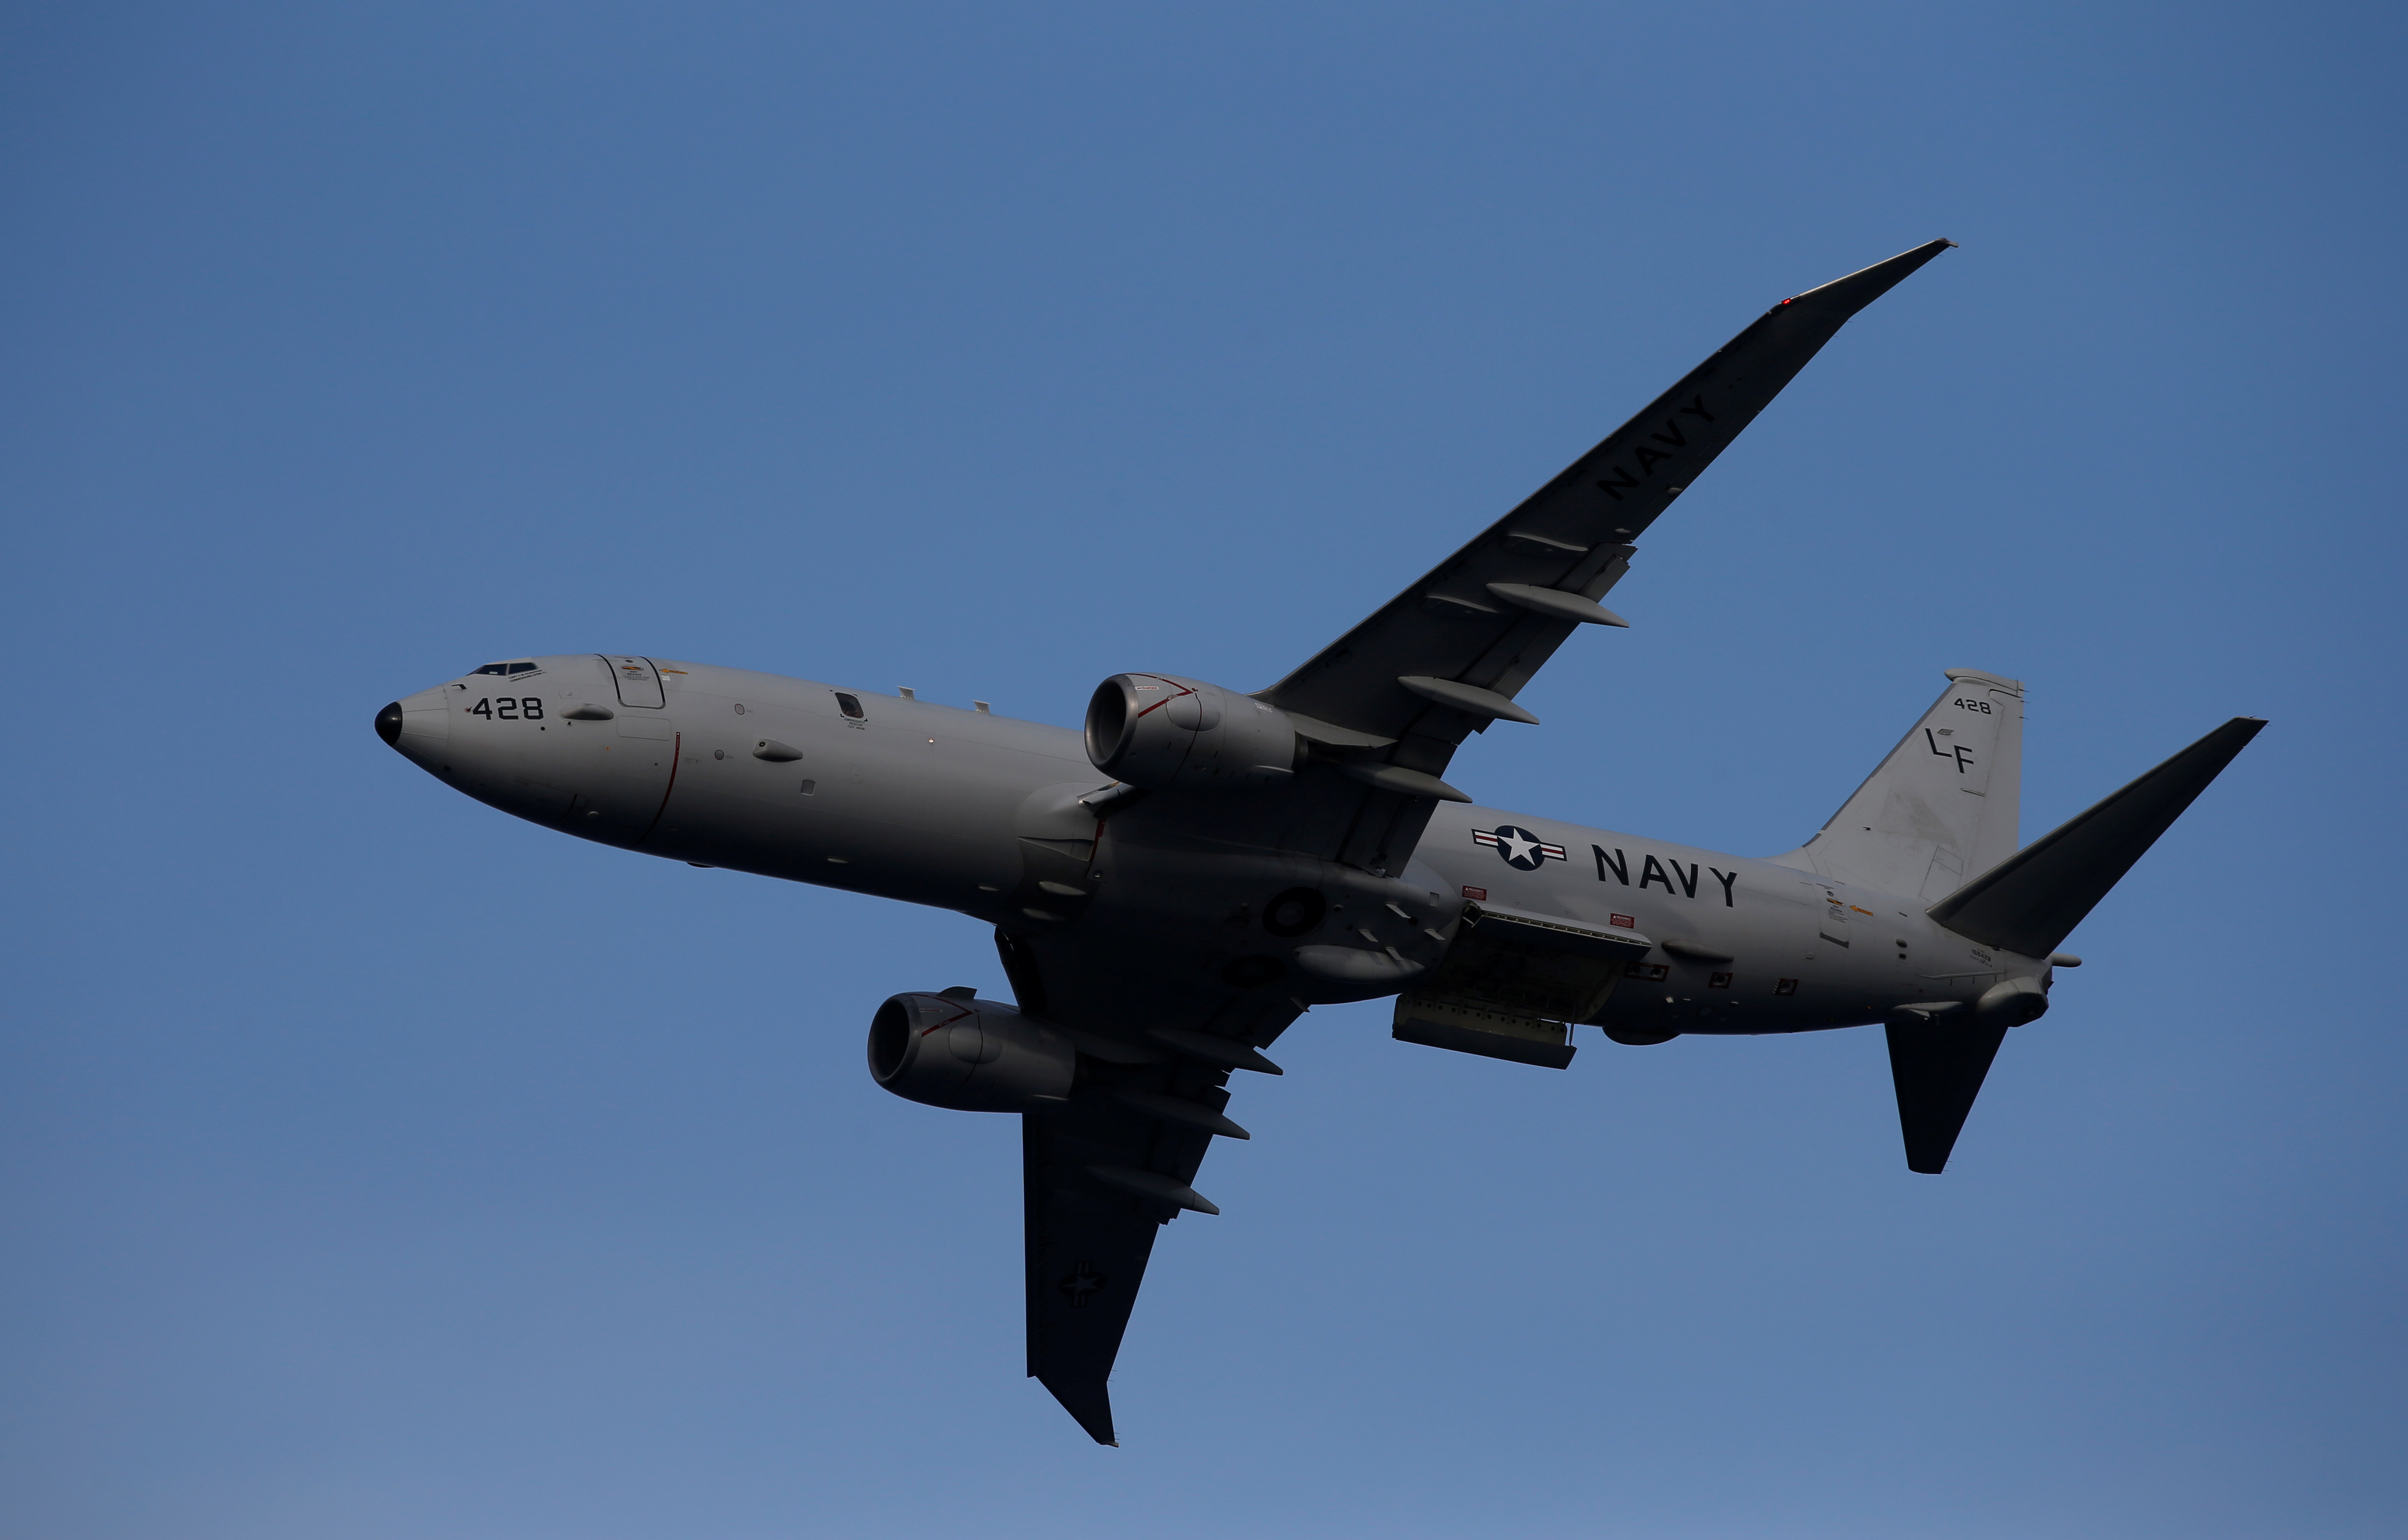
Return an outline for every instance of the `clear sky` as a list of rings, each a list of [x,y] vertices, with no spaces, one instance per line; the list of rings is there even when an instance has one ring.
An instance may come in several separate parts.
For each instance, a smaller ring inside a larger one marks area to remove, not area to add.
[[[0,11],[0,468],[9,654],[0,1108],[0,1531],[36,1540],[764,1540],[770,1536],[2377,1537],[2408,1532],[2401,972],[2402,12],[2336,5],[125,5]],[[1547,725],[1490,731],[1449,774],[1485,803],[1761,855],[1810,834],[1961,665],[2028,681],[2027,839],[2235,713],[2273,724],[2081,930],[2048,1018],[2013,1035],[1944,1177],[1905,1172],[1878,1030],[1585,1048],[1561,1075],[1393,1043],[1383,1004],[1314,1011],[1233,1107],[1256,1138],[1215,1151],[1199,1183],[1226,1211],[1166,1231],[1114,1381],[1125,1449],[1094,1447],[1022,1372],[1016,1126],[888,1098],[862,1068],[867,1015],[896,989],[1004,984],[973,921],[582,845],[469,803],[375,741],[376,709],[494,656],[609,649],[733,664],[1071,724],[1096,679],[1132,667],[1266,685],[1524,496],[1775,300],[1938,235],[1962,242],[1854,324],[1654,532],[1613,601],[1633,629],[1574,639],[1525,697]]]

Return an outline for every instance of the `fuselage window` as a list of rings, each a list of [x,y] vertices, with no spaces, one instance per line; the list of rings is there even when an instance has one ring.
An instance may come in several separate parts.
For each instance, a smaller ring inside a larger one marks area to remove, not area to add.
[[[834,692],[840,712],[847,718],[858,721],[866,719],[866,713],[857,696],[842,692]]]

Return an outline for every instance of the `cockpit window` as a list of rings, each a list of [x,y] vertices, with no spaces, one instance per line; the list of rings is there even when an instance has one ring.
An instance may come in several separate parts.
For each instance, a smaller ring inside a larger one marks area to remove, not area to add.
[[[538,666],[533,662],[518,662],[508,665],[508,674],[514,675],[536,671]]]
[[[473,670],[473,675],[506,675],[509,670],[509,666],[501,663],[490,663]]]
[[[512,676],[538,671],[538,665],[530,660],[506,663],[489,663],[474,670],[472,675]]]
[[[857,721],[866,720],[866,714],[861,702],[856,696],[843,692],[833,692],[841,712],[847,718]]]

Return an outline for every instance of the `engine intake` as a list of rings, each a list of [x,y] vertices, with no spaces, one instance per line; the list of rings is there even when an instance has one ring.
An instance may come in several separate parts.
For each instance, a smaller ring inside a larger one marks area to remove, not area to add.
[[[1125,783],[1150,789],[1230,787],[1283,781],[1292,775],[1298,756],[1298,737],[1283,712],[1241,694],[1198,681],[1157,674],[1125,673],[1105,680],[1092,696],[1085,721],[1085,742],[1096,768]]]
[[[888,999],[874,1014],[867,1040],[868,1068],[880,1087],[910,1101],[953,1110],[1027,1113],[1057,1106],[1069,1095],[1075,1070],[1076,1051],[1067,1036],[996,1001],[923,993],[904,993]]]

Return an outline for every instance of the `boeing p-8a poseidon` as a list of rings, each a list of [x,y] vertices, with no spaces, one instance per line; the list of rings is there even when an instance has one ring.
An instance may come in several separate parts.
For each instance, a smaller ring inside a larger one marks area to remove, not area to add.
[[[1281,1072],[1264,1052],[1312,1004],[1396,996],[1394,1036],[1408,1043],[1563,1069],[1582,1024],[1622,1044],[1885,1024],[1910,1169],[1941,1172],[2006,1030],[2042,1015],[2067,934],[2263,725],[2236,717],[2036,843],[2017,848],[2022,685],[1965,669],[1825,828],[1799,850],[1761,860],[1477,806],[1440,778],[1468,733],[1536,719],[1513,698],[1565,640],[1584,626],[1625,624],[1599,603],[1628,570],[1635,541],[1850,317],[1952,243],[1935,241],[1781,303],[1525,502],[1280,683],[1250,694],[1172,674],[1119,673],[1096,687],[1082,733],[849,687],[647,656],[572,655],[499,662],[387,706],[375,722],[388,745],[468,796],[553,829],[646,854],[955,910],[993,927],[1013,1004],[954,988],[894,995],[872,1015],[867,1057],[880,1087],[934,1106],[1022,1116],[1028,1369],[1098,1443],[1115,1443],[1107,1384],[1159,1224],[1215,1208],[1193,1185],[1212,1139],[1247,1137],[1227,1113],[1232,1072]]]

